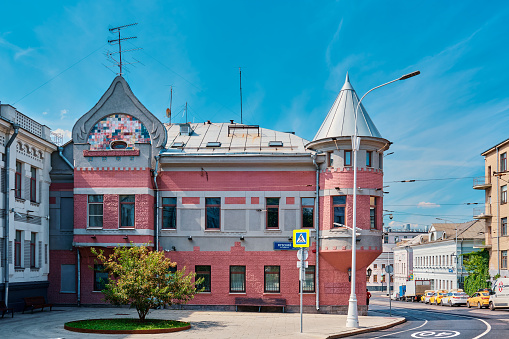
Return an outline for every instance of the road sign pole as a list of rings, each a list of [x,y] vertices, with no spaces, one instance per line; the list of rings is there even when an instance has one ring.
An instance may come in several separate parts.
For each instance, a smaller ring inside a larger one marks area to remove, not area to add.
[[[300,289],[300,333],[304,332],[303,331],[303,280],[304,260],[304,249],[302,246],[299,251],[300,251],[301,255],[301,266],[299,271]]]
[[[391,298],[390,289],[391,277],[391,273],[388,273],[388,277],[389,275],[388,279],[389,293],[389,299],[390,313],[390,317],[392,317],[391,310]]]

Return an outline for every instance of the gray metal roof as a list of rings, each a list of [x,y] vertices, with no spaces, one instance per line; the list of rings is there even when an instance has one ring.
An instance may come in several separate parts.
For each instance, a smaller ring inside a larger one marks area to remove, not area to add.
[[[349,80],[348,72],[345,82],[340,92],[317,133],[314,138],[313,141],[334,137],[352,136],[354,134],[355,116],[355,110],[358,103],[359,99]],[[357,126],[358,136],[368,136],[382,138],[379,132],[361,103],[358,113]]]
[[[310,142],[291,133],[276,131],[256,126],[248,126],[239,124],[221,123],[189,123],[192,131],[190,135],[180,134],[180,124],[165,124],[167,131],[167,142],[164,153],[168,155],[173,154],[211,155],[218,154],[226,155],[231,154],[294,154],[310,154],[303,146]],[[282,143],[272,143],[277,146],[269,146],[269,142],[278,141]]]

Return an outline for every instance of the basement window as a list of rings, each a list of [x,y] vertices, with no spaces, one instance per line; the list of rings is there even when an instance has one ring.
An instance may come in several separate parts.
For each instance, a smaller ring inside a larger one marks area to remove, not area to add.
[[[281,147],[283,146],[283,142],[281,141],[269,141],[269,147]]]
[[[184,147],[185,144],[182,142],[176,142],[174,143],[173,143],[171,147],[174,148]]]
[[[221,142],[208,142],[206,146],[207,147],[219,147],[221,146]]]

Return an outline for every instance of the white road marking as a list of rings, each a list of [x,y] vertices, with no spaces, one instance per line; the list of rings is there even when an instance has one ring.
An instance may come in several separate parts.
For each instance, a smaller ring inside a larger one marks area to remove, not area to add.
[[[474,318],[484,323],[487,327],[486,331],[481,334],[478,336],[472,339],[477,339],[482,337],[491,331],[491,325],[485,321],[481,319],[477,318]]]
[[[429,330],[425,331],[422,331],[413,333],[411,336],[414,338],[451,338],[460,335],[460,332],[456,331],[440,330],[435,331]]]
[[[381,337],[391,336],[397,334],[406,332],[414,330],[420,328],[424,326],[428,323],[428,320],[425,320],[425,322],[419,326],[414,328],[409,329],[397,332],[391,333],[376,337],[370,338],[372,339],[383,338]]]

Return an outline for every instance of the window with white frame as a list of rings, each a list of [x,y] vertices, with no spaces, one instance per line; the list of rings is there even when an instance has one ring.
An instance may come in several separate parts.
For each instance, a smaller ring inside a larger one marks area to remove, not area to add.
[[[103,228],[103,195],[88,195],[88,228]]]

